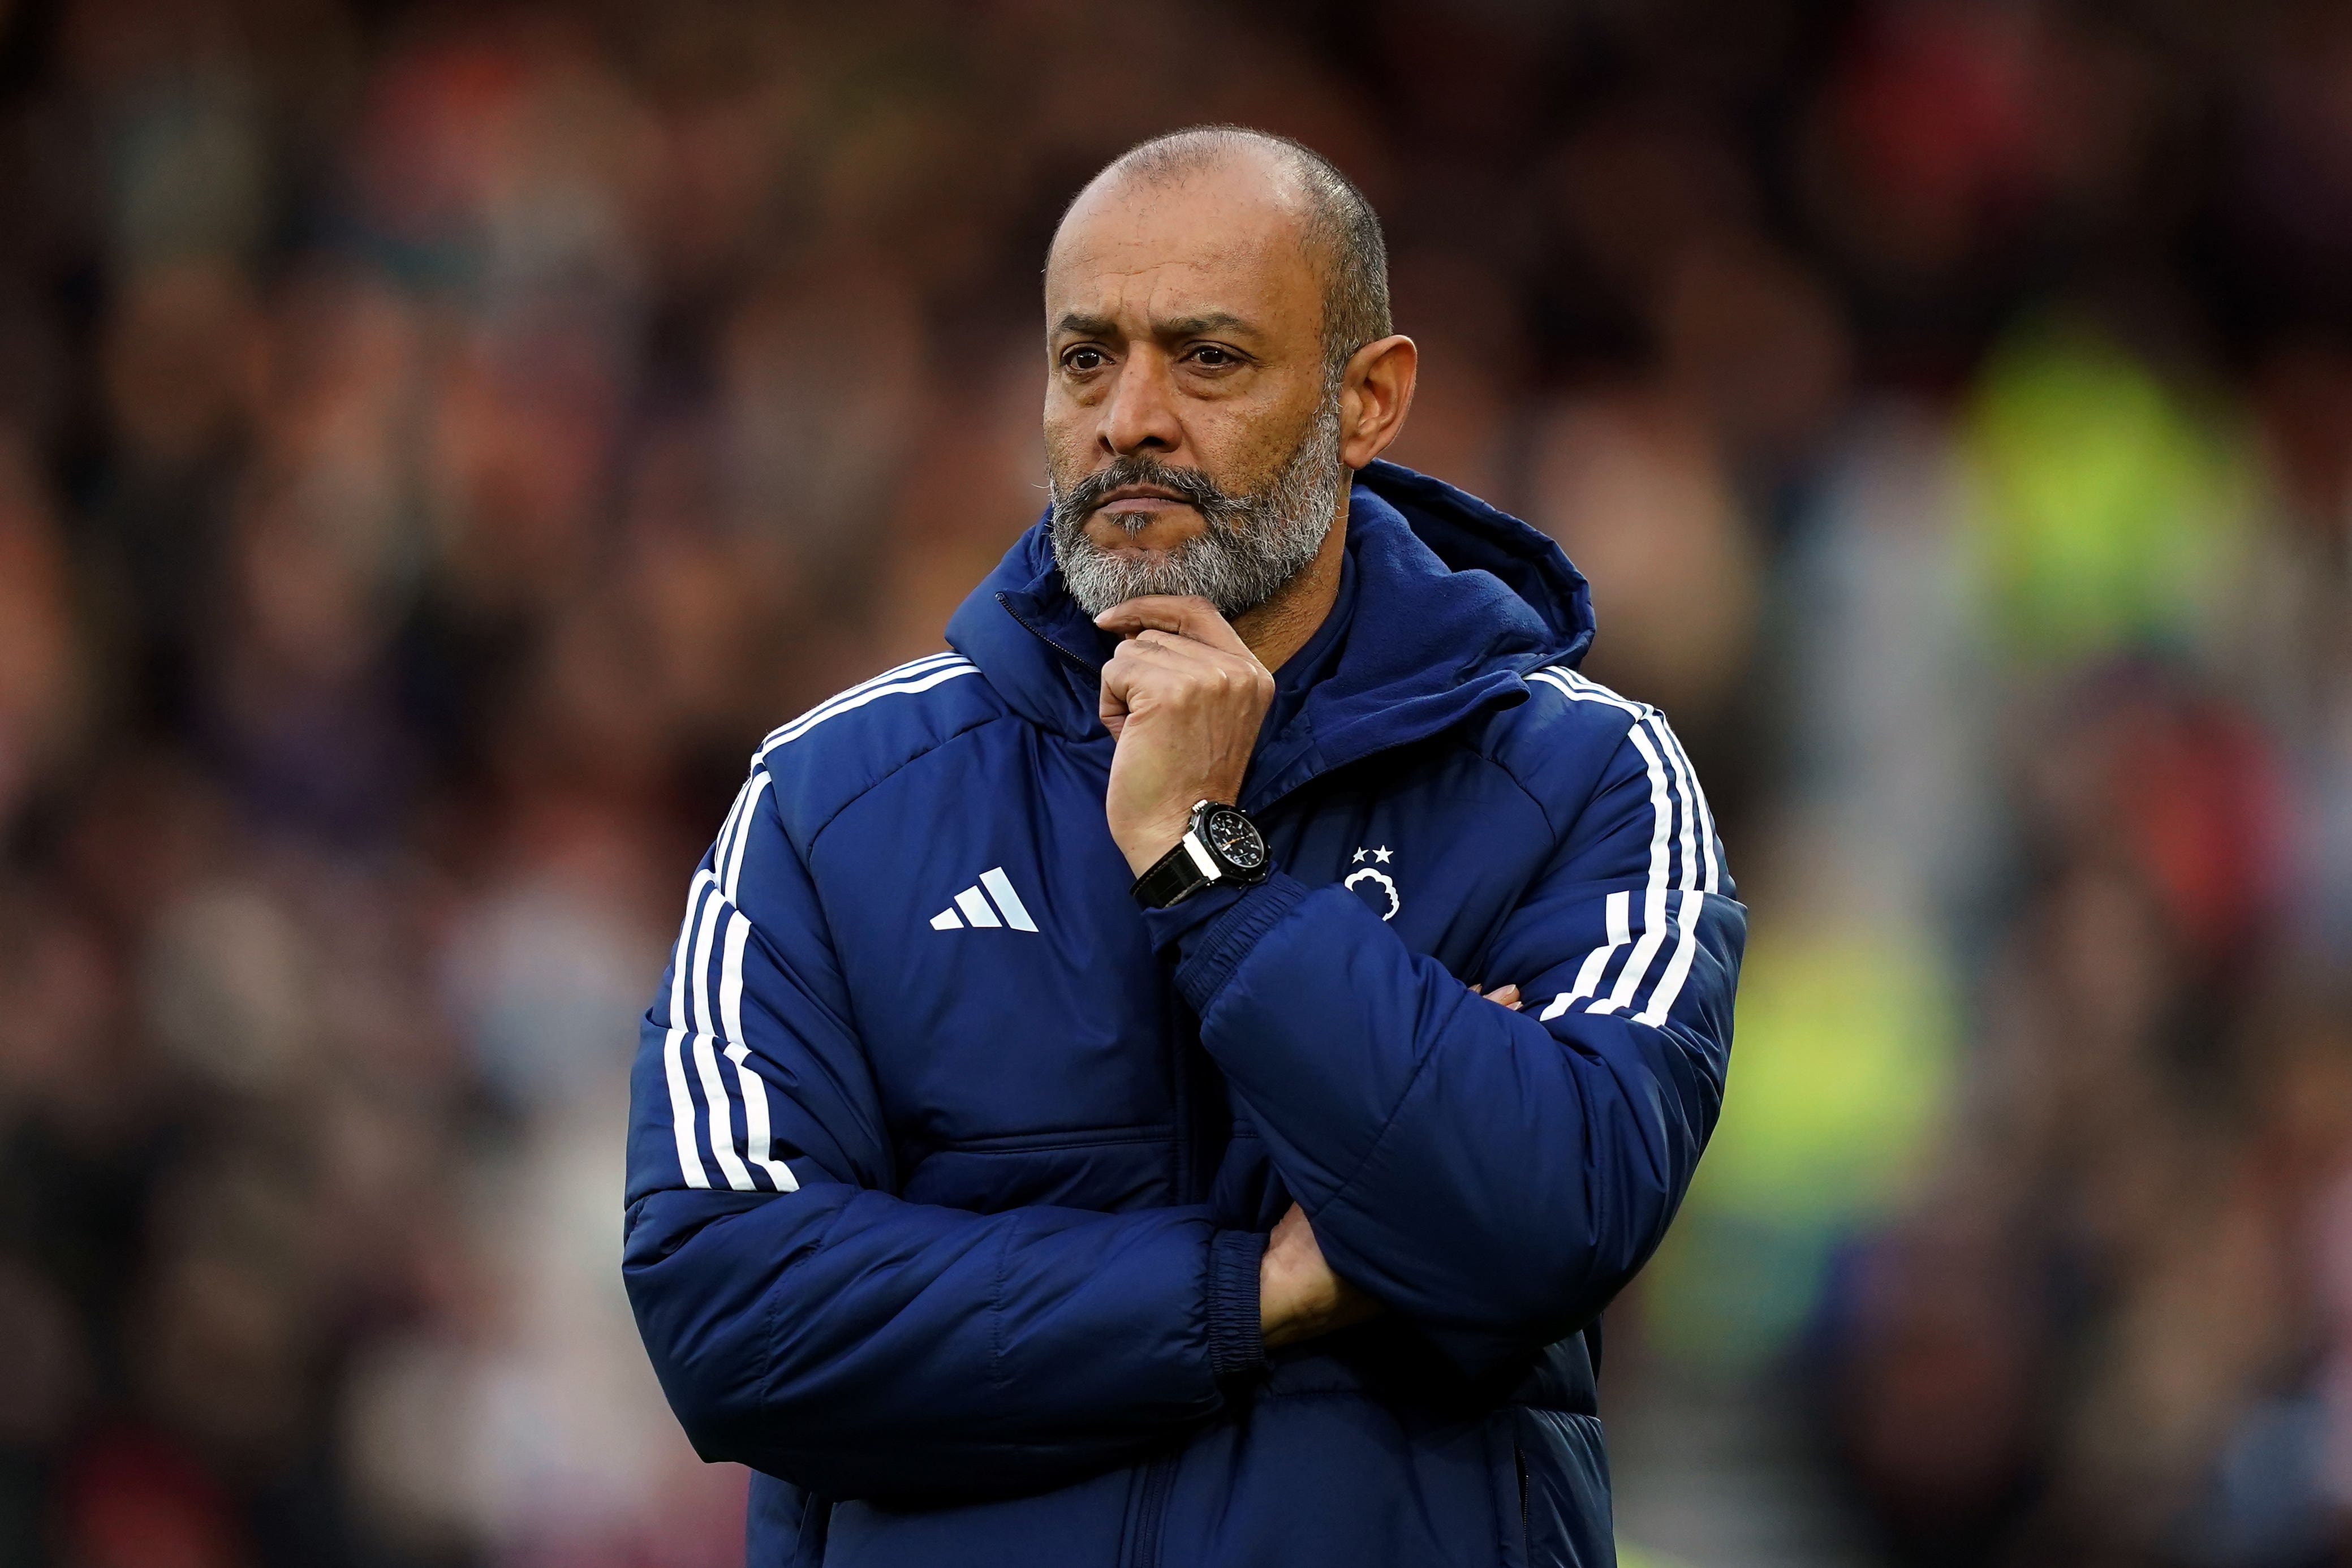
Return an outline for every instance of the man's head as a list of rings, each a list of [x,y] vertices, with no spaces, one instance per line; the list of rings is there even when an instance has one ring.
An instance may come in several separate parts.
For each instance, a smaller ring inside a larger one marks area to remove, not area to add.
[[[1377,218],[1360,193],[1322,157],[1287,140],[1229,126],[1180,132],[1139,144],[1105,169],[1072,202],[1050,250],[1045,279],[1049,370],[1045,417],[1056,556],[1074,597],[1091,614],[1141,593],[1200,594],[1231,618],[1259,606],[1318,557],[1344,508],[1349,477],[1392,440],[1411,399],[1415,351],[1390,330],[1385,251]]]

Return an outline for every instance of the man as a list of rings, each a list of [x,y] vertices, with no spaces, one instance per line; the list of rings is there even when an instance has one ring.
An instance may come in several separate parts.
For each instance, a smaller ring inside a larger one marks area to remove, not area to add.
[[[1744,920],[1695,777],[1663,718],[1574,674],[1592,631],[1585,582],[1538,532],[1436,481],[1378,461],[1411,405],[1416,349],[1390,328],[1382,239],[1370,206],[1323,159],[1278,138],[1214,127],[1146,142],[1097,175],[1065,216],[1045,272],[1050,510],[949,623],[951,648],[857,686],[770,734],[699,872],[635,1071],[625,1270],[642,1332],[672,1404],[702,1455],[752,1467],[749,1561],[772,1564],[1598,1564],[1613,1560],[1595,1384],[1598,1313],[1657,1246],[1719,1109]]]

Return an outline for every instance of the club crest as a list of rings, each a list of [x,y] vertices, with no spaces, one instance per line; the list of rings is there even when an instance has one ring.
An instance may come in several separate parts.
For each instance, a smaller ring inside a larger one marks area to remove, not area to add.
[[[1393,859],[1394,851],[1386,846],[1370,849],[1359,847],[1350,860],[1357,868],[1343,879],[1343,887],[1355,890],[1383,921],[1392,920],[1401,909],[1401,895],[1395,880],[1379,867]]]

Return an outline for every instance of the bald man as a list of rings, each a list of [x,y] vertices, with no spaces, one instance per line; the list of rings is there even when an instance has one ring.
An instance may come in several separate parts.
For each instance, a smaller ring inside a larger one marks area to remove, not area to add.
[[[1071,204],[1046,265],[1045,426],[1053,504],[948,623],[949,648],[856,686],[768,734],[692,887],[672,959],[646,1016],[633,1081],[625,1275],[645,1342],[677,1415],[704,1457],[751,1466],[750,1563],[863,1565],[1581,1564],[1614,1561],[1596,1390],[1600,1312],[1663,1237],[1718,1114],[1745,923],[1703,794],[1664,718],[1575,672],[1593,634],[1587,584],[1544,535],[1446,485],[1380,460],[1411,409],[1417,351],[1391,329],[1381,227],[1362,196],[1323,158],[1283,139],[1219,126],[1147,142],[1106,168]]]

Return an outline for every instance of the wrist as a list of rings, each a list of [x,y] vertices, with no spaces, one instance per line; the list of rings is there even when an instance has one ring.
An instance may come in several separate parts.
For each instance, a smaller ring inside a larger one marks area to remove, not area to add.
[[[1209,888],[1231,881],[1248,887],[1265,881],[1272,870],[1269,848],[1260,830],[1249,816],[1234,805],[1205,798],[1193,805],[1177,841],[1155,858],[1140,861],[1130,893],[1147,910],[1164,909],[1181,903]]]
[[[1129,823],[1113,823],[1112,835],[1135,876],[1139,877],[1179,844],[1191,826],[1191,801],[1171,813],[1160,813]]]
[[[1336,1283],[1325,1269],[1303,1270],[1271,1247],[1260,1263],[1259,1321],[1261,1342],[1269,1349],[1315,1336],[1322,1323],[1338,1307]]]
[[[1268,1350],[1279,1347],[1292,1337],[1290,1331],[1296,1313],[1293,1302],[1262,1263],[1259,1285],[1259,1328],[1261,1343]]]

